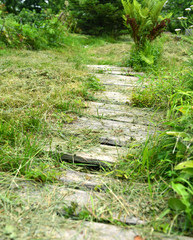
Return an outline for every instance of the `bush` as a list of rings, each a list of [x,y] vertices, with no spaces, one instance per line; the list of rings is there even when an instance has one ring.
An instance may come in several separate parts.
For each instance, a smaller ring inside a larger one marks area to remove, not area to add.
[[[111,0],[107,2],[103,0],[86,0],[82,1],[76,0],[69,0],[69,10],[70,10],[73,17],[74,17],[77,22],[77,27],[81,32],[86,34],[97,35],[108,34],[117,36],[124,28],[123,22],[122,18],[123,8],[120,1],[118,0]]]
[[[65,37],[67,29],[65,25],[60,20],[57,15],[51,14],[49,10],[43,12],[38,14],[34,11],[27,10],[23,9],[20,14],[16,16],[11,14],[3,16],[3,18],[0,14],[0,28],[2,29],[0,35],[0,42],[10,47],[25,47],[29,49],[44,49],[50,47],[59,46],[63,41]]]

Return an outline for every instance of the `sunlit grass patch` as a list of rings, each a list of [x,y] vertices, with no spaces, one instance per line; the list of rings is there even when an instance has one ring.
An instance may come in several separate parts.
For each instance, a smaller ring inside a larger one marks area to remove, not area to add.
[[[159,107],[166,108],[170,106],[170,97],[174,94],[180,89],[182,90],[186,88],[184,83],[184,79],[186,75],[190,68],[187,64],[188,59],[189,60],[191,45],[183,40],[176,42],[175,37],[171,35],[167,36],[168,35],[164,36],[165,40],[164,49],[163,55],[158,69],[149,69],[149,72],[142,77],[141,78],[142,82],[146,83],[145,87],[142,90],[141,87],[134,89],[132,97],[132,102],[134,106],[145,107]]]
[[[81,114],[81,109],[85,108],[85,100],[92,99],[94,91],[102,90],[99,80],[86,72],[82,66],[82,61],[81,50],[78,44],[78,40],[75,41],[74,49],[71,48],[72,41],[66,49],[62,50],[53,50],[33,52],[34,51],[8,50],[2,50],[1,54],[0,79],[1,86],[0,91],[0,132],[1,156],[0,167],[1,171],[7,171],[41,181],[45,181],[54,179],[54,174],[48,174],[55,165],[54,160],[48,163],[45,156],[40,154],[48,137],[55,133],[55,129],[60,129],[62,124],[69,123],[76,119],[76,114]]]
[[[88,60],[89,58],[89,63],[103,65],[121,65],[125,56],[129,53],[131,46],[130,42],[126,43],[127,42],[118,42],[116,43],[109,43],[102,46],[89,46],[87,53],[89,55]]]

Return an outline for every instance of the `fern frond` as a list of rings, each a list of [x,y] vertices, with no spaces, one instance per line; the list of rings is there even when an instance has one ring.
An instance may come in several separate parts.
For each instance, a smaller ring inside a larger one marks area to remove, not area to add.
[[[153,24],[155,25],[158,20],[159,17],[164,5],[165,4],[167,0],[161,0],[163,1],[155,0],[149,0],[149,4],[150,4],[149,8],[150,10],[150,14]]]
[[[160,16],[162,8],[167,0],[145,0],[140,3],[136,0],[121,0],[124,8],[125,13],[124,20],[126,25],[131,31],[131,35],[137,45],[141,46],[144,45],[147,40],[152,41],[163,32],[168,22],[169,21],[167,17],[162,17]]]

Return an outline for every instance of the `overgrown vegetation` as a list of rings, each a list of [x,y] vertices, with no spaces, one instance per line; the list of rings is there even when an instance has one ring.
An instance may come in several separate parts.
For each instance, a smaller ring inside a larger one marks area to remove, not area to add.
[[[48,11],[43,11],[45,12],[38,13],[23,9],[17,16],[5,13],[4,6],[0,4],[0,30],[1,28],[0,35],[0,45],[1,47],[5,46],[17,48],[38,49],[45,49],[51,47],[55,47],[62,46],[64,42],[67,35],[67,24],[62,20],[64,19],[59,18],[59,15],[55,15]]]
[[[170,223],[164,224],[164,231],[180,231],[190,235],[192,234],[192,221],[193,217],[192,213],[193,195],[192,187],[193,175],[192,173],[193,167],[192,163],[193,155],[192,141],[193,137],[193,113],[192,68],[192,48],[186,41],[181,40],[171,52],[163,58],[158,71],[154,70],[145,76],[143,81],[147,83],[147,87],[143,89],[136,89],[133,93],[133,103],[135,106],[144,107],[162,108],[166,111],[165,130],[156,136],[150,137],[139,151],[129,154],[127,159],[120,166],[117,175],[128,178],[145,180],[149,183],[150,191],[155,181],[163,181],[163,187],[167,188],[169,186],[173,196],[168,202],[168,207],[162,216],[168,215],[173,217],[173,222],[171,227]],[[183,48],[185,58],[183,62],[178,63],[177,55]],[[172,36],[167,38],[173,41]],[[192,42],[192,36],[188,39]],[[172,60],[171,58],[172,54],[175,54]]]
[[[77,39],[69,36],[71,40],[65,50],[45,52],[33,52],[26,50],[1,50],[1,55],[0,78],[1,83],[0,96],[0,143],[1,147],[0,168],[1,171],[8,171],[20,176],[22,175],[41,181],[53,180],[55,175],[54,170],[50,167],[54,164],[53,160],[45,160],[47,157],[41,152],[45,145],[44,140],[46,138],[55,131],[57,136],[57,126],[60,128],[64,122],[70,123],[77,117],[73,114],[81,114],[81,108],[85,107],[84,101],[92,98],[92,92],[101,89],[98,79],[82,70],[80,66],[81,59],[81,55],[80,41],[86,42],[86,39],[81,38]],[[71,48],[73,43],[74,49]]]
[[[182,0],[178,1],[174,0],[170,0],[165,4],[164,11],[165,13],[172,12],[173,14],[171,20],[170,24],[169,22],[168,30],[174,33],[176,28],[177,30],[181,25],[180,21],[181,21],[180,17],[188,18],[186,19],[181,19],[184,20],[185,20],[186,26],[187,27],[192,25],[193,19],[192,15],[190,11],[190,6],[193,5],[193,1],[191,0]],[[184,28],[183,30],[185,30]]]
[[[75,134],[63,130],[64,124],[74,122],[78,116],[83,114],[83,109],[87,107],[85,100],[93,100],[94,91],[103,90],[98,79],[94,76],[88,74],[83,65],[92,63],[97,64],[124,65],[124,61],[131,49],[132,42],[128,35],[117,40],[110,37],[100,38],[70,34],[68,29],[98,35],[105,33],[116,35],[122,30],[122,20],[118,20],[123,10],[116,1],[108,4],[101,1],[78,1],[71,0],[64,5],[63,1],[45,3],[36,0],[35,8],[31,1],[24,1],[25,9],[18,5],[19,1],[1,1],[7,5],[1,5],[0,16],[0,55],[1,59],[0,72],[0,173],[1,192],[0,196],[1,226],[0,233],[14,239],[19,229],[27,234],[33,232],[34,236],[38,233],[32,226],[37,224],[37,215],[39,222],[49,219],[57,213],[57,217],[53,217],[52,222],[62,223],[59,219],[60,211],[55,209],[57,204],[61,203],[54,194],[50,197],[47,192],[41,200],[46,202],[38,209],[37,199],[31,206],[26,201],[12,193],[10,189],[17,187],[16,178],[35,180],[37,182],[56,182],[61,169],[72,168],[88,171],[85,167],[61,163],[59,158],[48,153],[44,150],[55,138],[60,137],[64,140],[65,148],[71,153],[81,149],[97,145],[99,136],[93,131],[84,130]],[[192,236],[193,220],[193,134],[193,61],[192,36],[185,37],[181,35],[176,38],[171,34],[165,34],[160,38],[154,39],[165,29],[167,16],[160,18],[160,11],[165,1],[160,1],[152,16],[152,8],[146,9],[136,1],[130,2],[123,1],[127,14],[125,21],[132,31],[132,35],[137,47],[143,46],[141,51],[136,53],[136,47],[132,53],[128,64],[138,70],[148,70],[145,75],[140,77],[140,82],[144,83],[144,87],[135,88],[132,94],[132,105],[144,108],[153,108],[157,115],[157,109],[162,109],[166,116],[160,132],[148,138],[144,144],[137,144],[130,148],[127,156],[118,163],[107,175],[112,175],[122,180],[118,183],[107,186],[107,198],[102,200],[97,208],[87,209],[76,215],[76,219],[86,219],[121,224],[112,220],[112,208],[124,213],[128,209],[134,214],[144,218],[155,231]],[[168,3],[166,7],[168,12],[175,6],[174,17],[178,14],[177,10],[188,16],[188,12],[176,7],[181,3],[174,1],[174,5]],[[76,209],[66,206],[62,206],[63,216],[72,217]],[[9,223],[10,219],[17,219],[18,229]],[[189,8],[192,1],[186,1]],[[81,5],[80,11],[74,11]],[[52,10],[48,9],[52,6],[56,6]],[[100,19],[106,19],[101,24]],[[11,12],[16,14],[9,14],[5,11]],[[75,19],[71,18],[74,13]],[[106,11],[110,13],[107,17]]]

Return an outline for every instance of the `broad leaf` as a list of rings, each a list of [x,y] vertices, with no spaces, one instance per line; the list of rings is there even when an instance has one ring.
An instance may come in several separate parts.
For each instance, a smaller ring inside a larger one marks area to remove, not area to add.
[[[175,167],[175,170],[183,170],[189,168],[193,168],[193,160],[189,161],[183,162],[179,164]]]
[[[184,138],[189,136],[187,133],[183,132],[175,132],[169,131],[171,132],[167,132],[166,131],[167,135],[178,137],[180,137]]]
[[[176,183],[172,182],[172,186],[173,190],[181,196],[184,198],[182,199],[185,199],[189,197],[189,193],[187,192],[186,187],[179,183]]]
[[[168,204],[171,209],[177,211],[182,211],[186,209],[186,207],[182,202],[180,199],[175,198],[171,198],[170,200],[169,198]]]

